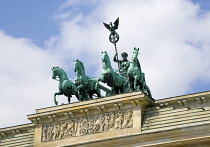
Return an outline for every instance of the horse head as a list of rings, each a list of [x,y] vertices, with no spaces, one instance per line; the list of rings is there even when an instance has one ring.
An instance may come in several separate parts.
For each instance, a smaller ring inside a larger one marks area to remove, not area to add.
[[[102,58],[103,71],[106,70],[104,71],[114,72],[114,70],[112,68],[111,64],[110,59],[106,51],[101,53],[103,54],[102,55],[101,58],[102,56],[101,60]]]
[[[57,76],[60,76],[59,71],[59,67],[53,67],[52,70],[53,71],[52,74],[52,79],[56,79]]]
[[[77,74],[75,75],[80,74],[85,74],[85,69],[83,63],[79,60],[77,59],[72,61],[74,61],[74,72]]]
[[[138,59],[139,49],[134,48],[133,53],[131,59],[130,63],[131,62],[132,63],[136,63],[137,57]]]
[[[139,53],[139,48],[137,49],[138,48],[134,48],[133,55],[133,57],[137,58],[137,57]]]
[[[62,81],[68,79],[68,77],[66,73],[62,68],[58,67],[53,67],[52,70],[53,71],[52,74],[52,79],[58,80],[57,79],[58,76],[59,78],[59,82],[61,80]]]
[[[103,63],[106,64],[110,64],[110,59],[106,51],[104,52],[102,52],[102,57],[101,55],[102,59],[101,57]]]

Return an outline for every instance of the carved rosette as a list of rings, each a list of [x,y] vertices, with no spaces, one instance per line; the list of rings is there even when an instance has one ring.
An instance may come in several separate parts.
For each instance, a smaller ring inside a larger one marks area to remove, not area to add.
[[[43,124],[42,129],[42,142],[52,141],[57,140],[68,138],[76,136],[87,135],[92,134],[99,133],[116,129],[120,129],[129,128],[133,127],[133,112],[130,108],[130,110],[121,110],[95,115],[79,118],[72,119],[60,122],[51,123],[45,124]]]

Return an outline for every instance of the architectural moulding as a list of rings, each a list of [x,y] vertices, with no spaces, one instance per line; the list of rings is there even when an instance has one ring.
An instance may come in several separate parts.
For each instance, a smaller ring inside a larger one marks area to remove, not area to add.
[[[142,120],[145,106],[154,104],[154,99],[152,99],[140,91],[139,92],[135,92],[118,95],[76,103],[69,104],[46,108],[37,110],[37,113],[28,115],[28,119],[35,123],[35,146],[49,146],[53,144],[61,146],[65,141],[72,142],[77,142],[90,141],[94,138],[102,139],[107,137],[113,136],[117,136],[117,134],[122,134],[127,135],[141,132]],[[81,139],[76,139],[79,137]]]

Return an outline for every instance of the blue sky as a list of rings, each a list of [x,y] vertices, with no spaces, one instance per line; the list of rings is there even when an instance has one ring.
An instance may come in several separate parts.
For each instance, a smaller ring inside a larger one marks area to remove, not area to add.
[[[0,25],[0,29],[5,31],[8,34],[15,37],[21,37],[28,38],[32,39],[34,43],[38,45],[43,47],[44,41],[48,39],[51,35],[55,35],[59,33],[59,24],[56,20],[54,16],[59,10],[59,6],[65,2],[65,0],[27,0],[29,1],[22,0],[18,0],[18,2],[14,0],[1,0],[0,3],[0,20],[1,18]],[[192,2],[199,5],[201,9],[205,11],[209,11],[210,9],[210,1],[206,0],[192,0]],[[86,13],[88,13],[88,9],[86,9]]]
[[[10,117],[5,113],[1,113],[0,116],[4,121],[0,121],[0,128],[23,123],[27,123],[26,115],[35,112],[35,109],[54,105],[53,100],[53,95],[57,90],[58,82],[51,79],[51,67],[58,66],[62,67],[67,73],[70,79],[74,79],[75,75],[73,68],[73,60],[78,59],[82,61],[85,65],[87,75],[91,77],[100,77],[102,69],[101,58],[101,51],[108,51],[110,58],[113,58],[115,52],[113,46],[108,40],[109,33],[104,27],[102,22],[107,22],[114,21],[119,15],[120,19],[120,23],[118,31],[120,35],[120,40],[118,44],[118,49],[119,53],[126,51],[130,55],[134,47],[140,47],[139,59],[141,63],[142,69],[146,76],[147,83],[150,88],[155,99],[158,99],[199,92],[210,90],[210,61],[209,57],[210,51],[210,1],[206,0],[178,0],[174,1],[162,0],[143,0],[99,1],[95,0],[91,1],[75,0],[27,0],[0,0],[0,82],[1,96],[0,111],[11,113]],[[57,97],[59,104],[64,103],[68,103],[66,97],[62,96]],[[117,68],[117,64],[112,63],[113,68]],[[73,97],[72,102],[77,101]]]
[[[23,0],[17,0],[19,1],[12,0],[6,1],[8,0],[1,0],[0,3],[0,20],[1,18],[0,25],[0,29],[5,31],[8,34],[18,38],[20,37],[32,39],[34,43],[40,46],[43,46],[44,40],[48,40],[49,36],[54,35],[59,33],[59,23],[55,20],[54,16],[58,10],[59,5],[60,5],[65,1],[63,0],[30,0],[27,1]]]
[[[204,10],[209,11],[210,7],[210,1],[206,0],[192,0],[192,2],[198,4],[202,10]]]

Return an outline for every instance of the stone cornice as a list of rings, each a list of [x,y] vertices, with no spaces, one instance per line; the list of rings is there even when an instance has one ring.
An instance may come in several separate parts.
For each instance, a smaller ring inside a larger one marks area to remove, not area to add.
[[[31,123],[27,124],[26,124],[15,126],[3,128],[0,128],[0,136],[1,138],[5,138],[7,135],[12,134],[19,134],[19,133],[33,129],[34,129],[35,125]]]
[[[126,94],[117,95],[95,99],[87,101],[80,102],[57,106],[40,109],[38,109],[36,114],[32,114],[27,116],[29,120],[30,120],[34,123],[40,123],[42,120],[42,118],[47,118],[52,120],[56,120],[57,116],[64,116],[74,117],[75,112],[76,113],[81,113],[84,115],[89,115],[91,110],[95,110],[99,112],[105,112],[107,107],[114,107],[117,109],[123,109],[124,105],[129,104],[131,104],[135,106],[140,105],[148,105],[154,103],[154,99],[151,98],[146,96],[145,94],[140,91],[139,92],[125,93]]]
[[[168,98],[160,99],[155,101],[155,103],[159,104],[160,103],[174,102],[177,101],[181,100],[186,99],[190,101],[196,100],[196,98],[200,98],[204,97],[206,98],[210,98],[210,91],[208,91],[204,92],[196,93],[184,95]]]
[[[177,105],[181,107],[188,107],[188,106],[190,102],[194,102],[198,104],[199,105],[207,103],[208,99],[210,99],[210,91],[206,91],[206,92],[195,93],[193,94],[185,95],[174,97],[168,98],[157,100],[156,99],[155,104],[160,106],[161,107],[166,107],[170,106]]]
[[[83,146],[83,145],[87,147],[92,146],[100,142],[101,145],[108,146],[115,146],[117,141],[117,146],[125,144],[125,142],[122,140],[126,140],[126,144],[129,146],[129,144],[142,143],[141,147],[153,146],[155,147],[164,145],[169,146],[175,146],[181,144],[192,144],[200,142],[203,143],[209,143],[210,141],[210,131],[208,132],[205,131],[210,127],[210,124],[201,124],[198,126],[194,126],[183,128],[178,128],[170,130],[161,131],[146,133],[138,133],[127,135],[123,135],[115,137],[100,139],[90,141],[86,142],[80,143],[71,144],[62,146],[62,147],[78,146]],[[171,141],[159,143],[156,141],[164,138],[164,139],[168,139],[173,138],[173,139],[171,139],[176,141]],[[199,136],[201,132],[204,132],[208,135],[200,137],[201,136]],[[146,145],[147,143],[146,144],[147,141],[151,142],[157,142],[157,143]],[[191,136],[189,138],[185,138],[184,140],[182,137],[183,135],[187,136]],[[192,129],[193,131],[193,136],[195,137],[192,137]],[[194,127],[196,127],[196,130],[198,131],[195,131]],[[183,139],[175,139],[176,138],[181,138]]]
[[[134,97],[135,99],[135,96],[139,98],[143,98],[148,101],[148,102],[153,103],[155,100],[149,97],[142,92],[140,91],[136,92],[131,92],[122,94],[114,95],[112,96],[99,98],[91,100],[79,102],[77,102],[69,104],[60,105],[56,106],[48,107],[40,109],[36,109],[36,113],[41,113],[43,112],[56,110],[61,109],[69,108],[79,106],[86,106],[88,104],[101,103],[105,102],[106,104],[107,102],[107,101],[120,99],[124,98],[125,100],[130,99],[132,98],[130,97]]]

